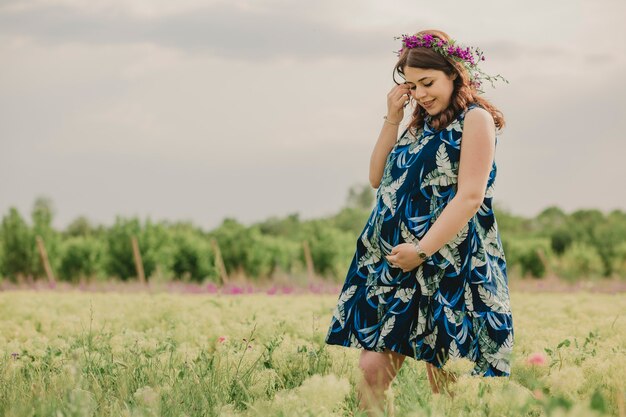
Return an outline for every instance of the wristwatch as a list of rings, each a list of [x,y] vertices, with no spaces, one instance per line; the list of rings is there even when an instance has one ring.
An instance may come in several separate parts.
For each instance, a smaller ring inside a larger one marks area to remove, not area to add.
[[[428,258],[428,256],[421,248],[418,241],[418,243],[414,243],[415,248],[419,258],[423,261],[427,260]]]

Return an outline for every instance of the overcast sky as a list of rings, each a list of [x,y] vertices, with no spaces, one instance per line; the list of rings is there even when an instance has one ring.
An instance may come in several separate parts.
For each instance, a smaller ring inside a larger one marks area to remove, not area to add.
[[[303,219],[331,215],[344,205],[350,185],[368,184],[369,158],[386,114],[386,95],[393,86],[392,70],[400,45],[392,37],[425,29],[441,29],[462,44],[481,47],[487,58],[483,66],[487,73],[504,75],[511,83],[486,88],[485,96],[503,111],[507,124],[498,141],[495,202],[517,214],[532,216],[551,205],[558,205],[568,212],[579,208],[626,209],[626,136],[621,128],[626,112],[625,2],[621,0],[490,1],[340,1],[252,0],[248,1],[0,0],[0,216],[14,206],[27,216],[37,195],[51,197],[56,209],[55,227],[62,228],[81,214],[108,226],[117,215],[164,220],[190,220],[207,230],[218,226],[225,217],[233,217],[246,224],[298,212]]]

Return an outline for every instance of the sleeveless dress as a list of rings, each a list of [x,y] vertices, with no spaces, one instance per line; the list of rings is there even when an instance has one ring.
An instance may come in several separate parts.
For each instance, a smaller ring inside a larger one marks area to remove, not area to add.
[[[407,272],[388,264],[386,257],[397,244],[421,240],[456,193],[464,118],[467,111],[480,105],[472,103],[445,128],[434,131],[426,120],[414,137],[406,129],[388,155],[382,179],[376,195],[376,203],[356,243],[356,250],[338,299],[325,340],[325,344],[345,346],[381,352],[387,349],[430,363],[441,369],[450,358],[467,358],[475,364],[471,372],[473,376],[509,376],[514,335],[505,258],[492,205],[492,201],[497,167],[494,159],[482,204],[477,212],[456,236],[415,269]]]

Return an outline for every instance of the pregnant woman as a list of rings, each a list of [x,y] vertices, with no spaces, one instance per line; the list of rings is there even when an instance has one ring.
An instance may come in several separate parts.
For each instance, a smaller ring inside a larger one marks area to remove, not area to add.
[[[370,183],[377,191],[375,206],[356,243],[356,249],[328,329],[326,344],[362,349],[359,364],[364,376],[359,384],[359,407],[371,413],[381,409],[384,395],[407,356],[425,362],[428,379],[434,394],[448,388],[448,383],[457,380],[452,373],[442,369],[450,358],[467,358],[475,364],[471,375],[487,377],[509,376],[514,334],[504,253],[492,205],[496,173],[495,152],[497,141],[496,130],[505,127],[502,112],[481,96],[481,81],[498,79],[484,73],[478,66],[485,59],[479,49],[460,46],[442,31],[426,30],[411,36],[404,35],[394,71],[405,80],[391,89],[387,96],[388,111],[370,161]],[[406,105],[412,110],[409,126],[398,136]]]

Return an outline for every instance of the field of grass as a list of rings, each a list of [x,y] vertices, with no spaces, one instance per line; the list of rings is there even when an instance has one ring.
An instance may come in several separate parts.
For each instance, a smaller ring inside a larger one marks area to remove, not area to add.
[[[355,385],[358,375],[358,349],[324,345],[324,339],[336,300],[335,294],[242,294],[102,293],[55,291],[0,291],[0,416],[339,416],[356,414]],[[431,393],[423,364],[408,357],[392,386],[396,416],[625,416],[626,381],[626,294],[538,293],[511,291],[515,336],[511,378],[470,378],[471,362],[464,360],[449,361],[446,368],[459,374],[454,398]]]

